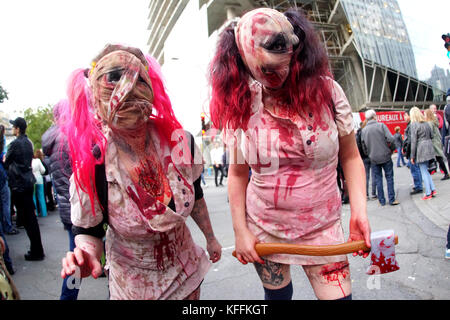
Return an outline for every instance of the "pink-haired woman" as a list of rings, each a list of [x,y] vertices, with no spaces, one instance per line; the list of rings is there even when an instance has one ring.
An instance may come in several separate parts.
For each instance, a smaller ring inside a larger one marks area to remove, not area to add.
[[[319,41],[311,24],[304,15],[293,9],[283,14],[273,9],[263,8],[248,12],[236,23],[224,28],[217,45],[217,51],[211,65],[212,96],[210,110],[214,125],[224,130],[224,138],[230,151],[228,190],[234,231],[237,257],[242,264],[253,263],[262,282],[266,299],[291,299],[293,292],[289,265],[302,265],[318,299],[351,299],[351,283],[347,256],[313,257],[281,254],[259,257],[254,247],[257,242],[268,242],[315,245],[331,245],[345,242],[341,222],[341,199],[336,181],[336,166],[340,159],[349,190],[351,212],[349,241],[364,239],[370,247],[370,228],[367,216],[364,166],[356,146],[351,109],[342,89],[330,76],[326,53]],[[252,179],[248,182],[249,167],[252,171]]]
[[[78,271],[78,276],[85,277],[92,275],[96,279],[102,272],[100,261],[103,250],[104,222],[108,224],[106,235],[106,267],[108,271],[110,299],[198,299],[200,295],[200,285],[210,265],[205,251],[194,243],[185,221],[190,214],[206,237],[208,253],[212,262],[219,261],[221,254],[221,247],[214,235],[200,185],[200,176],[202,169],[202,159],[191,135],[185,132],[175,117],[161,78],[159,66],[153,58],[144,56],[139,49],[117,45],[107,45],[101,53],[94,59],[90,70],[76,70],[69,79],[68,94],[70,108],[62,118],[61,126],[67,137],[74,174],[71,178],[71,211],[76,248],[63,259],[62,277],[67,277]]]

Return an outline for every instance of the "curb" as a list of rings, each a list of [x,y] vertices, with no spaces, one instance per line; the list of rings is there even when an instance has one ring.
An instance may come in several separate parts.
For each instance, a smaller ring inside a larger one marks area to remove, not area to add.
[[[431,200],[421,200],[420,198],[412,197],[412,199],[414,203],[425,216],[437,226],[445,231],[447,231],[449,227],[450,221],[450,214],[447,216],[443,215],[443,213],[440,213],[433,209],[428,202],[433,201],[433,199]]]

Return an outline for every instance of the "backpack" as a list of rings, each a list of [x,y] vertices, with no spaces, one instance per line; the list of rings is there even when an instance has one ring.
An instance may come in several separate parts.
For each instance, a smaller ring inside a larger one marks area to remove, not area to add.
[[[362,139],[361,137],[362,131],[361,127],[357,132],[356,135],[356,141],[359,152],[362,159],[367,158],[368,156],[364,151],[362,144]]]
[[[344,174],[339,158],[338,157],[338,162],[336,170],[337,172],[337,184],[339,189],[341,193],[341,200],[343,204],[348,204],[349,202],[349,197],[348,190]],[[336,117],[336,110],[335,105],[333,100],[331,100],[331,105],[334,117],[334,120],[337,126]]]

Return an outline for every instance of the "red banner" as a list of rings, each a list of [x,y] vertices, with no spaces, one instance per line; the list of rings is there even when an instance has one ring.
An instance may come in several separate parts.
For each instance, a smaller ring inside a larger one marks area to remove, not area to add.
[[[388,112],[376,112],[377,117],[377,121],[386,124],[392,134],[395,134],[395,127],[399,126],[400,128],[400,132],[403,136],[407,125],[407,123],[404,117],[405,112],[403,111],[390,111]],[[364,112],[360,112],[359,114],[362,122],[365,120],[365,116]],[[443,112],[440,110],[436,111],[443,116]]]

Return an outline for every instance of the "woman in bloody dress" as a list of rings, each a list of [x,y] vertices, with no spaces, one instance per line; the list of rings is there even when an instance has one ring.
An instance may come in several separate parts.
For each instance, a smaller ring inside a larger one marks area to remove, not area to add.
[[[333,80],[328,68],[327,56],[311,24],[303,14],[292,9],[283,14],[273,9],[263,8],[248,12],[238,21],[225,26],[218,41],[216,53],[211,64],[210,77],[212,92],[210,110],[213,124],[223,130],[224,139],[230,152],[228,184],[229,200],[233,222],[237,258],[242,264],[253,263],[262,282],[266,299],[291,299],[293,292],[290,271],[290,265],[302,265],[318,299],[351,299],[351,283],[348,260],[345,255],[320,257],[280,254],[259,257],[254,248],[256,243],[262,242],[317,245],[335,245],[345,241],[341,221],[341,199],[336,180],[336,169],[339,159],[345,176],[350,198],[351,215],[348,241],[363,240],[370,246],[370,228],[367,216],[364,166],[356,145],[351,108],[341,87]],[[248,183],[249,168],[253,175]],[[359,255],[368,256],[362,252],[354,252]]]
[[[213,262],[219,261],[221,254],[221,247],[214,234],[200,184],[200,177],[203,165],[201,155],[190,134],[184,131],[175,117],[163,84],[159,66],[153,58],[143,55],[139,49],[117,45],[107,45],[101,53],[94,59],[90,70],[76,69],[69,80],[68,91],[69,107],[60,119],[60,124],[67,137],[74,174],[71,178],[71,216],[76,246],[74,252],[68,252],[63,261],[62,277],[74,275],[80,277],[98,277],[102,272],[100,261],[103,250],[104,223],[108,225],[106,233],[106,265],[111,299],[199,299],[201,283],[210,266],[206,252],[194,242],[185,221],[188,216],[192,217],[206,237],[209,259]]]

